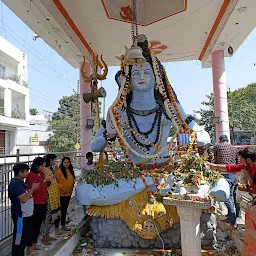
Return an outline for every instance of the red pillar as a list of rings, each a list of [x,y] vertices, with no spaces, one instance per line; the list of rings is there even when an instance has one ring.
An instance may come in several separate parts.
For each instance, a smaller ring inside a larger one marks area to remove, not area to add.
[[[86,120],[92,118],[91,113],[91,104],[89,103],[85,103],[83,99],[83,93],[90,92],[91,92],[91,88],[90,83],[85,83],[80,72],[80,138],[81,155],[82,157],[81,162],[83,165],[86,161],[85,156],[88,151],[90,151],[92,134],[92,130],[86,128]],[[90,63],[86,61],[85,66],[83,71],[86,72],[86,76],[90,76]]]
[[[223,50],[219,50],[212,53],[212,65],[213,83],[214,103],[215,121],[217,121],[215,124],[216,128],[216,141],[218,144],[219,136],[224,134],[228,136],[229,139],[230,137],[229,121],[228,112],[227,95],[226,76],[225,71],[224,52]]]

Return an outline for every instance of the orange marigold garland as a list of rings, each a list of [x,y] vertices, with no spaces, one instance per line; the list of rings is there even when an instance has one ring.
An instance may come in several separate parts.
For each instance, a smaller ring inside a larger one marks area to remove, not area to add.
[[[185,132],[190,134],[191,140],[186,153],[183,157],[182,163],[178,169],[173,173],[179,176],[181,170],[184,166],[188,157],[193,149],[197,152],[196,142],[195,137],[195,131],[190,130],[180,112],[172,89],[164,69],[164,74],[167,85],[167,93],[166,91],[161,77],[158,63],[156,58],[152,52],[152,57],[154,69],[157,79],[157,86],[164,97],[165,102],[172,117],[179,128],[181,133]],[[112,117],[114,117],[115,126],[119,131],[123,131],[116,136],[121,147],[124,151],[124,156],[127,161],[131,164],[131,160],[128,154],[128,149],[122,138],[119,134],[124,134],[124,132],[127,137],[131,138],[128,132],[122,127],[121,122],[135,135],[142,140],[149,143],[152,146],[156,147],[157,150],[159,145],[155,145],[144,138],[129,126],[129,125],[120,114],[119,111],[122,106],[124,106],[126,97],[129,92],[130,92],[131,88],[129,84],[128,67],[126,69],[126,80],[120,91],[117,99],[110,109],[112,112]],[[134,165],[134,169],[139,169],[141,174],[140,176],[145,185],[150,197],[154,196],[157,193],[167,184],[165,182],[161,183],[158,178],[160,174],[156,172],[149,172],[145,170],[141,170],[135,163]],[[151,192],[144,175],[149,175],[154,178],[157,189],[154,193]],[[169,172],[165,174],[161,174],[161,177],[166,177]],[[136,144],[139,149],[143,151],[143,148]],[[161,158],[160,155],[154,158]]]

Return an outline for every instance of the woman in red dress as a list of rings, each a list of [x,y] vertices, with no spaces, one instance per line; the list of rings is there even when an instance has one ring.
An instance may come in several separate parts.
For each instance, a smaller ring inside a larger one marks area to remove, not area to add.
[[[37,241],[39,236],[41,225],[46,216],[47,204],[47,188],[51,183],[51,178],[49,177],[45,177],[45,175],[42,170],[43,170],[44,166],[44,160],[42,157],[38,157],[34,159],[34,160],[31,167],[30,172],[27,176],[26,180],[26,184],[30,185],[30,186],[34,183],[40,183],[39,188],[35,191],[33,195],[34,199],[34,210],[32,218],[32,223],[33,229],[32,233],[33,241],[33,245],[34,249],[41,249],[41,246],[37,244]]]

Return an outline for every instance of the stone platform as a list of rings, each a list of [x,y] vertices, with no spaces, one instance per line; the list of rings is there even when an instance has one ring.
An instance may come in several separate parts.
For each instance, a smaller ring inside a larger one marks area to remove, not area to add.
[[[176,224],[170,229],[163,232],[159,236],[154,239],[149,240],[141,238],[138,234],[130,230],[128,226],[122,220],[118,219],[108,219],[96,217],[93,217],[91,224],[92,237],[94,241],[94,246],[97,248],[142,248],[146,249],[153,248],[157,248],[162,249],[164,245],[164,249],[175,248],[180,248],[181,244],[180,224]],[[214,249],[217,244],[216,233],[217,223],[215,215],[210,213],[202,213],[200,221],[201,230],[202,248],[207,249]]]

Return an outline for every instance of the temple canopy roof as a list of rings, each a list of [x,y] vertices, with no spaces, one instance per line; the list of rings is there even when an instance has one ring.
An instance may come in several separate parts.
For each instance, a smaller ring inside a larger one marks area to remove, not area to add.
[[[256,25],[255,13],[256,5],[256,0],[177,0],[173,1],[167,0],[138,0],[138,13],[139,33],[146,35],[150,43],[150,48],[155,51],[161,61],[166,62],[198,59],[202,61],[202,67],[211,67],[211,52],[217,50],[225,50],[225,56],[230,56],[231,50],[236,51]],[[108,65],[119,65],[120,63],[115,56],[119,56],[124,53],[124,45],[130,47],[132,43],[131,34],[131,0],[125,0],[23,0],[2,0],[6,5],[68,62],[74,67],[79,67],[83,55],[90,59],[93,54],[102,54]]]

